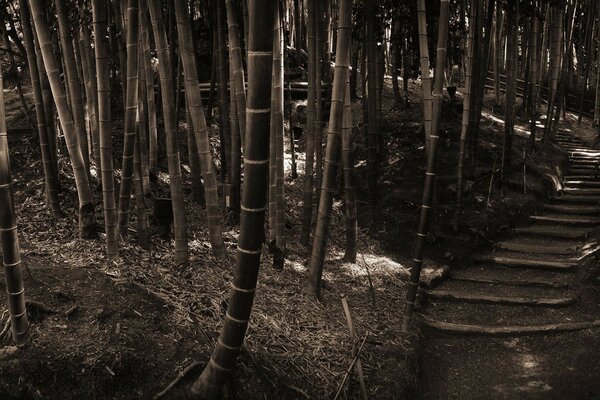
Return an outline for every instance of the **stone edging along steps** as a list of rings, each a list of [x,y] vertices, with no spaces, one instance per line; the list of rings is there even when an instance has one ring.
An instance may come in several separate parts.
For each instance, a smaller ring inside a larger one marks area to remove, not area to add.
[[[427,300],[421,316],[422,323],[427,327],[436,331],[449,334],[506,335],[520,335],[577,330],[600,327],[600,320],[577,310],[578,292],[572,288],[576,280],[576,272],[589,256],[600,249],[600,244],[594,238],[596,228],[600,227],[600,151],[590,149],[577,138],[564,131],[558,131],[557,138],[558,144],[569,152],[570,175],[564,176],[561,190],[540,207],[542,214],[531,216],[529,226],[515,228],[510,239],[497,242],[490,252],[472,256],[473,265],[450,273],[449,278],[424,294]],[[527,319],[525,315],[536,315]]]

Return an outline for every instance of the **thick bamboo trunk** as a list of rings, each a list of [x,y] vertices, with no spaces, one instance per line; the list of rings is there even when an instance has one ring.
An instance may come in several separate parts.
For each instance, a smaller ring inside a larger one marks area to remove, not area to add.
[[[6,129],[4,87],[2,69],[0,66],[0,243],[2,251],[2,261],[4,268],[6,290],[8,298],[8,307],[10,316],[12,339],[18,347],[25,346],[29,341],[31,336],[26,312],[23,281],[21,271],[21,263],[20,252],[11,182],[11,174],[7,132]]]
[[[127,8],[126,45],[127,52],[126,71],[126,94],[123,154],[121,172],[121,182],[119,194],[118,215],[118,221],[119,231],[122,237],[127,236],[130,208],[130,202],[132,189],[133,169],[133,164],[135,152],[136,134],[136,117],[138,113],[138,35],[139,31],[138,20],[139,15],[138,4],[138,0],[128,0]]]
[[[29,8],[25,0],[20,0],[19,4],[24,41],[34,98],[36,119],[36,125],[39,139],[43,170],[44,171],[46,194],[46,200],[55,218],[59,218],[63,216],[60,206],[58,194],[58,177],[53,167],[51,151],[48,139],[48,133],[46,121],[41,87],[39,77],[39,73],[33,40],[33,36],[30,17]]]
[[[245,178],[243,183],[240,231],[235,272],[229,301],[221,333],[217,342],[215,351],[198,380],[193,385],[191,391],[196,398],[211,400],[218,398],[220,391],[233,368],[242,345],[248,325],[256,288],[257,277],[260,264],[261,249],[264,238],[264,222],[266,202],[268,168],[270,96],[272,57],[273,2],[266,0],[251,0],[248,7],[250,30],[248,48],[248,92],[247,105],[248,109],[246,130],[248,134],[245,151]]]
[[[407,333],[414,307],[420,275],[425,244],[429,226],[429,220],[435,180],[437,155],[437,147],[439,139],[442,105],[442,92],[444,81],[449,15],[449,0],[441,0],[437,44],[437,53],[436,58],[440,65],[436,66],[432,110],[432,128],[430,138],[430,147],[427,157],[427,170],[424,183],[423,198],[414,250],[414,256],[407,296],[403,325],[403,331]]]
[[[314,143],[316,104],[316,70],[318,66],[315,63],[316,42],[315,29],[317,9],[317,0],[307,0],[308,6],[307,36],[308,58],[308,82],[307,105],[307,120],[305,132],[306,143],[305,152],[304,185],[303,208],[303,215],[301,241],[305,246],[309,245],[310,236],[312,224],[313,204],[313,185]]]
[[[346,84],[349,68],[351,29],[351,0],[339,0],[339,21],[337,38],[335,71],[332,91],[331,106],[327,139],[325,166],[317,220],[309,268],[309,279],[308,292],[320,298],[321,281],[333,201],[333,194],[342,147],[342,135]]]
[[[70,104],[79,145],[84,161],[86,171],[89,173],[89,148],[85,126],[83,103],[80,89],[81,83],[78,76],[74,54],[73,41],[67,16],[65,0],[55,0],[60,36],[60,45],[65,67],[66,78],[68,82]]]
[[[44,6],[42,0],[32,0],[30,4],[35,27],[46,71],[50,84],[53,96],[58,110],[60,122],[63,130],[73,170],[79,201],[79,228],[81,236],[89,237],[95,234],[94,209],[90,187],[83,156],[77,142],[72,114],[66,99],[65,90],[61,83],[58,66],[50,38],[48,26],[44,17]]]
[[[173,80],[172,76],[173,72],[169,57],[168,45],[161,4],[160,0],[148,0],[159,64],[164,124],[166,138],[168,166],[174,223],[173,223],[175,242],[175,262],[188,262],[188,242],[182,179],[181,174],[181,167],[174,108],[175,104],[173,90],[170,90]]]
[[[187,104],[189,108],[193,125],[195,140],[203,174],[209,237],[215,256],[222,256],[225,251],[221,229],[221,216],[219,206],[216,175],[212,158],[207,125],[202,105],[200,90],[198,86],[197,67],[193,47],[191,26],[187,11],[184,5],[178,2],[175,5],[180,50],[185,80],[185,91]]]
[[[93,24],[95,43],[98,98],[98,113],[100,140],[101,173],[106,237],[107,256],[110,261],[118,258],[118,242],[117,221],[115,197],[112,146],[112,123],[110,101],[109,58],[109,51],[107,37],[107,0],[92,0],[93,14]]]

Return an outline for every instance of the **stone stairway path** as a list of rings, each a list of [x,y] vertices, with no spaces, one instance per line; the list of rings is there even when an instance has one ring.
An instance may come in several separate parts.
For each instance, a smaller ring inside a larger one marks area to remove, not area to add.
[[[595,235],[600,225],[600,151],[590,149],[581,141],[566,131],[558,131],[557,142],[569,152],[570,173],[564,177],[562,189],[545,204],[541,205],[539,214],[531,216],[528,225],[515,228],[509,239],[495,243],[492,250],[472,257],[472,266],[452,271],[448,279],[426,293],[421,317],[426,331],[422,363],[421,398],[539,398],[562,398],[562,381],[552,364],[561,362],[560,347],[552,344],[558,337],[563,337],[559,343],[577,342],[588,336],[600,338],[600,318],[579,304],[580,293],[576,284],[579,269],[600,247]],[[530,350],[543,342],[553,347],[552,352],[543,347],[536,351]],[[519,357],[529,357],[530,362],[519,365]],[[548,364],[545,368],[542,361],[546,356]],[[428,363],[437,365],[428,370]],[[566,355],[562,361],[569,362]]]

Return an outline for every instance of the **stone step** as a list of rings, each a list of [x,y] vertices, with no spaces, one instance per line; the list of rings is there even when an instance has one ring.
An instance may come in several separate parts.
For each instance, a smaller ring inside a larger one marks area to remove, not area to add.
[[[561,196],[550,196],[551,200],[556,203],[569,203],[590,204],[596,204],[600,203],[600,196],[588,195],[568,195],[566,194]]]
[[[463,268],[453,268],[450,272],[450,276],[453,281],[460,281],[486,283],[509,286],[537,287],[548,288],[566,288],[573,283],[574,278],[573,274],[558,270],[526,269],[518,269],[511,267],[504,267],[496,265],[492,266],[484,264],[478,264]]]
[[[600,196],[600,188],[567,188],[569,187],[562,189],[562,193],[564,194],[573,195],[596,195]]]
[[[596,176],[588,174],[583,174],[581,175],[566,175],[562,178],[565,180],[574,180],[581,181],[596,182],[600,182],[600,175]]]
[[[573,180],[569,179],[568,179],[563,182],[564,186],[568,188],[599,188],[600,190],[600,181]]]
[[[575,215],[556,214],[552,213],[553,214],[541,215],[534,215],[530,216],[530,220],[537,222],[547,222],[567,225],[588,226],[593,226],[600,225],[600,218],[596,217],[591,217]]]
[[[559,225],[538,224],[525,227],[518,227],[513,229],[514,234],[527,235],[535,235],[553,238],[574,239],[582,239],[588,237],[592,232],[590,228],[567,227]]]
[[[423,315],[423,322],[427,328],[433,329],[439,332],[450,334],[494,336],[519,336],[531,334],[537,334],[557,332],[573,331],[600,327],[600,320],[581,321],[573,322],[560,322],[552,324],[540,324],[494,325],[472,324],[463,324],[440,321]]]
[[[577,205],[561,204],[542,204],[541,206],[543,210],[554,211],[569,214],[579,215],[594,214],[600,214],[600,207],[594,206]]]
[[[530,297],[498,296],[482,294],[460,293],[436,289],[432,291],[427,292],[427,297],[434,299],[440,299],[476,303],[502,304],[511,305],[541,306],[558,307],[571,305],[575,303],[576,299],[572,297],[544,298]]]
[[[490,253],[473,256],[473,260],[480,263],[489,263],[499,265],[514,267],[539,268],[542,269],[569,270],[577,268],[577,262],[566,259],[560,260],[553,259],[549,260],[545,258],[536,258],[526,257],[523,255],[518,253],[514,253],[510,255],[499,255],[496,253]]]
[[[517,239],[518,240],[511,240],[498,242],[493,246],[498,249],[531,254],[533,253],[544,254],[572,255],[578,251],[578,246],[573,244],[560,246],[552,245],[544,245],[523,243]]]

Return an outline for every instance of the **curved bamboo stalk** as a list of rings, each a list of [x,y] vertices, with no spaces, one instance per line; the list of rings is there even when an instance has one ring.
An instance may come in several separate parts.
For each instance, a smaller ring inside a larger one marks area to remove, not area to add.
[[[19,1],[22,28],[30,75],[34,98],[37,128],[40,145],[40,149],[45,180],[46,195],[46,199],[54,217],[59,218],[63,216],[60,206],[58,194],[58,178],[54,170],[52,163],[52,159],[48,139],[48,133],[42,94],[39,77],[39,73],[33,40],[33,36],[30,17],[29,8],[25,0]]]
[[[166,137],[168,165],[174,222],[175,252],[175,262],[188,262],[188,242],[183,191],[180,166],[180,158],[175,120],[174,99],[174,93],[171,89],[173,80],[171,76],[173,72],[170,63],[167,37],[163,19],[163,14],[160,0],[148,1],[159,63],[159,71],[161,83],[161,89],[164,123]]]
[[[12,337],[17,346],[25,346],[29,341],[31,336],[26,312],[23,282],[21,272],[21,263],[20,252],[12,190],[8,140],[6,128],[5,111],[4,86],[2,69],[0,66],[0,240],[5,277],[6,289],[8,297],[8,305],[10,316]]]
[[[246,131],[248,135],[245,152],[245,178],[243,183],[240,231],[234,279],[222,330],[212,357],[199,378],[192,386],[191,391],[197,398],[208,400],[217,399],[225,381],[234,367],[247,329],[255,293],[264,233],[264,223],[267,187],[268,159],[269,112],[272,59],[273,2],[266,0],[250,0],[249,7],[250,33],[248,47],[248,87]]]
[[[439,139],[442,103],[442,91],[444,82],[449,16],[449,0],[441,0],[437,44],[437,52],[436,59],[440,61],[435,70],[435,79],[432,108],[433,114],[429,151],[427,155],[427,170],[424,183],[423,198],[415,244],[414,255],[406,301],[403,325],[403,331],[407,332],[412,315],[419,282],[423,256],[429,225],[430,212],[436,173],[437,146]]]
[[[44,64],[58,112],[61,125],[63,129],[68,152],[71,160],[79,201],[79,229],[82,237],[91,237],[95,232],[94,208],[88,177],[85,167],[83,156],[77,142],[72,114],[66,99],[65,90],[61,83],[58,66],[50,38],[48,26],[44,17],[44,3],[40,0],[31,0],[30,4],[35,28],[39,42]]]
[[[326,149],[325,167],[315,232],[309,269],[309,279],[308,292],[320,298],[321,282],[326,243],[331,215],[334,188],[341,151],[342,132],[346,83],[349,70],[351,27],[351,0],[339,0],[339,22],[337,30],[337,37],[335,71],[332,92],[330,117]]]
[[[65,67],[64,71],[68,82],[69,97],[73,120],[76,130],[78,142],[80,147],[86,170],[89,174],[89,148],[85,126],[83,104],[80,88],[81,88],[81,83],[78,76],[75,59],[72,37],[66,11],[65,0],[55,0],[59,30],[60,45]]]
[[[136,134],[136,116],[138,112],[138,37],[139,30],[138,21],[139,12],[138,7],[138,0],[128,0],[127,8],[126,43],[127,54],[126,61],[126,96],[123,151],[118,209],[118,228],[122,237],[127,236],[132,187],[133,169],[133,164],[135,152]]]
[[[317,66],[315,62],[316,43],[315,32],[317,0],[307,0],[308,8],[307,34],[308,50],[308,82],[307,105],[307,117],[305,137],[306,138],[305,153],[303,209],[303,213],[301,241],[305,246],[309,245],[310,236],[312,224],[313,204],[313,181],[314,147],[315,125],[314,125],[316,110],[316,90],[315,83]]]
[[[115,199],[113,158],[112,149],[112,125],[110,101],[109,56],[109,50],[107,38],[107,10],[108,4],[107,0],[92,0],[93,18],[93,26],[95,41],[95,51],[97,78],[99,135],[101,164],[100,168],[101,172],[106,240],[107,256],[110,261],[118,258],[118,241],[117,220]]]
[[[217,187],[217,182],[209,140],[207,125],[202,105],[200,90],[198,84],[197,67],[193,47],[191,26],[187,10],[182,3],[176,2],[175,7],[179,44],[185,80],[185,91],[187,104],[190,110],[198,156],[201,163],[201,168],[204,179],[204,185],[209,233],[209,237],[215,256],[222,256],[225,252],[221,228],[221,218]]]

